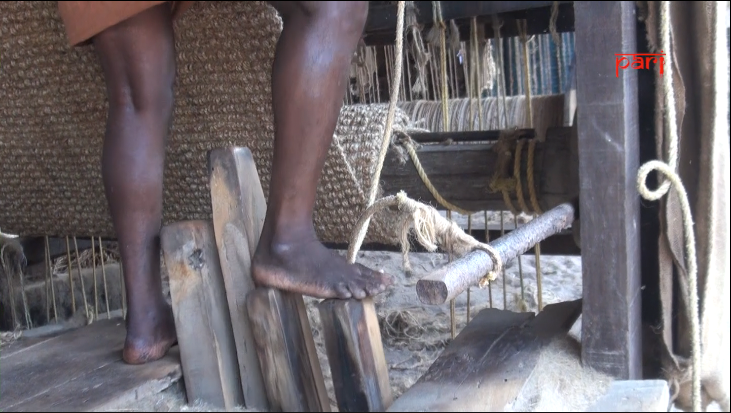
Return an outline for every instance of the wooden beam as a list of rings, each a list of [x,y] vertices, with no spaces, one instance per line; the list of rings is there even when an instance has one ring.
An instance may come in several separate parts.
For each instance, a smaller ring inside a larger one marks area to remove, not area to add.
[[[422,303],[430,305],[440,305],[456,297],[468,288],[477,284],[483,276],[493,270],[494,264],[492,257],[486,252],[482,250],[476,250],[438,269],[418,281],[416,285],[417,294]],[[532,246],[546,238],[550,235],[566,228],[574,221],[575,211],[574,207],[567,203],[550,210],[508,234],[490,243],[500,256],[504,266],[515,258],[523,254]]]
[[[541,242],[541,256],[581,256],[581,251],[577,244],[571,231],[565,231],[549,237]],[[377,243],[367,243],[361,247],[360,251],[376,251],[401,252],[399,245],[389,245]],[[485,230],[473,230],[471,234],[475,239],[485,241]],[[326,246],[331,249],[347,250],[348,244],[341,244],[327,243]],[[489,240],[495,240],[501,236],[501,230],[489,230]],[[419,244],[417,243],[410,248],[410,252],[429,252]],[[530,254],[534,253],[534,247],[532,247],[524,254]],[[510,231],[506,229],[506,236]]]
[[[575,2],[576,22],[577,95],[577,114],[580,178],[580,210],[584,311],[582,319],[582,359],[584,364],[620,379],[642,379],[641,346],[640,204],[636,186],[639,157],[637,70],[625,70],[615,73],[615,54],[636,53],[636,2]]]
[[[330,405],[305,306],[302,296],[268,288],[257,288],[247,296],[247,305],[262,370],[265,376],[267,395],[272,411],[295,412],[331,412]]]
[[[190,403],[198,401],[229,410],[243,405],[244,401],[230,316],[226,298],[226,293],[211,223],[207,221],[184,221],[165,226],[161,232],[161,245],[170,280],[170,290],[187,396]]]
[[[491,211],[508,210],[501,193],[490,193],[489,182],[494,173],[499,155],[493,151],[493,144],[476,144],[442,145],[435,144],[421,146],[417,151],[418,157],[431,182],[440,194],[450,202],[464,209],[474,211]],[[570,177],[577,174],[578,165],[572,161],[571,137],[571,128],[563,127],[547,129],[545,142],[536,144],[534,164],[536,192],[541,209],[545,211],[574,198],[578,192],[578,179],[575,183]],[[382,187],[386,195],[393,195],[403,190],[412,198],[431,205],[439,209],[443,209],[432,195],[419,176],[412,160],[408,159],[403,163],[395,151],[389,151],[384,163],[382,174]],[[528,144],[523,146],[521,160],[521,181],[526,199],[529,193],[527,174],[528,158]],[[470,139],[480,139],[476,132]],[[442,139],[432,135],[429,140]],[[517,199],[513,196],[513,204],[518,205]],[[457,138],[461,134],[451,134]]]
[[[552,6],[553,1],[504,1],[500,2],[490,1],[457,1],[453,2],[441,2],[442,17],[446,21],[457,19],[468,19],[474,17],[487,16],[525,10]],[[393,4],[374,5],[370,5],[365,31],[395,31],[396,26],[397,6]],[[431,1],[414,1],[417,14],[417,22],[422,25],[433,22],[433,6]],[[572,3],[563,1],[559,3]]]
[[[252,156],[248,149],[229,147],[211,150],[208,155],[213,225],[226,292],[236,347],[243,392],[246,407],[266,411],[268,406],[263,376],[257,355],[245,301],[247,294],[255,288],[251,273],[251,260],[259,238],[266,208],[263,192]]]
[[[439,412],[482,412],[503,411],[520,393],[537,364],[542,350],[555,338],[566,335],[581,313],[581,300],[548,305],[537,316],[533,313],[519,313],[495,309],[485,309],[479,312],[447,347],[423,376],[392,405],[388,412],[414,412],[418,411]]]
[[[549,25],[551,14],[551,2],[442,2],[443,15],[453,17],[459,31],[461,41],[470,41],[470,22],[472,17],[476,17],[478,25],[484,28],[484,39],[494,38],[494,32],[491,20],[491,10],[508,10],[497,12],[504,23],[501,30],[501,37],[506,38],[519,36],[516,20],[523,19],[527,21],[527,32],[529,36],[549,33]],[[391,45],[395,44],[395,36],[396,6],[392,5],[371,6],[365,33],[364,41],[368,46]],[[561,33],[574,32],[574,15],[572,2],[560,2],[559,11],[556,22],[556,32]],[[418,10],[417,20],[423,29],[422,33],[426,34],[434,24],[431,9],[431,2],[416,2],[422,4]],[[532,8],[525,8],[526,4],[536,6]],[[452,20],[445,17],[445,21]]]
[[[392,404],[392,396],[387,367],[383,350],[378,320],[372,298],[362,300],[344,300],[332,299],[321,302],[318,306],[323,328],[324,339],[332,374],[332,379],[339,412],[382,412]]]
[[[462,143],[469,142],[480,142],[493,141],[495,142],[499,140],[502,131],[498,130],[486,130],[484,131],[443,132],[416,132],[409,135],[413,141],[421,144],[430,143],[441,143],[458,142]],[[531,139],[535,137],[535,130],[531,129],[518,129],[516,132],[521,139]]]

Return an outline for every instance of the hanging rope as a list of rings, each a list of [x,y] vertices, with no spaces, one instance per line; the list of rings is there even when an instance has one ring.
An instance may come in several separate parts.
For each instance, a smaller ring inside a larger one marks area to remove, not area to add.
[[[398,57],[395,61],[394,66],[395,81],[392,83],[392,87],[390,93],[390,99],[383,140],[378,160],[371,184],[368,200],[368,206],[372,206],[376,199],[381,173],[391,138],[399,89],[402,78],[403,48],[404,28],[404,21],[405,1],[399,1],[398,4],[396,38],[396,53]],[[348,261],[354,264],[357,252],[360,248],[365,237],[370,219],[364,223],[351,243],[348,252]]]
[[[670,1],[662,1],[660,5],[660,41],[662,50],[667,50],[666,56],[667,64],[664,68],[665,73],[660,76],[663,89],[664,99],[666,109],[665,126],[669,136],[668,163],[657,160],[649,161],[639,169],[637,181],[638,190],[643,198],[652,201],[659,200],[668,193],[671,185],[676,191],[681,204],[687,257],[688,279],[687,300],[689,304],[691,337],[692,341],[692,399],[693,411],[701,412],[701,382],[700,378],[701,358],[701,345],[697,277],[696,246],[693,219],[687,193],[677,172],[678,154],[678,146],[677,117],[672,83],[673,73],[672,51],[670,36]],[[656,171],[665,176],[666,180],[655,191],[648,189],[646,180],[651,171]]]
[[[407,197],[403,191],[394,196],[389,196],[375,201],[380,175],[393,131],[393,121],[402,72],[401,68],[403,51],[404,1],[399,1],[398,6],[396,44],[396,53],[398,57],[395,61],[395,80],[392,85],[389,108],[381,151],[372,182],[368,207],[356,225],[351,240],[348,252],[348,261],[353,264],[365,236],[371,217],[377,212],[386,208],[397,207],[400,217],[402,253],[405,265],[408,265],[408,252],[409,248],[408,235],[412,227],[419,243],[429,251],[435,251],[438,244],[443,245],[448,242],[453,248],[454,252],[463,255],[474,249],[481,249],[490,255],[494,262],[494,270],[479,282],[481,287],[495,279],[497,274],[503,269],[503,264],[498,252],[490,245],[481,243],[465,233],[457,224],[442,217],[435,208],[418,202]]]

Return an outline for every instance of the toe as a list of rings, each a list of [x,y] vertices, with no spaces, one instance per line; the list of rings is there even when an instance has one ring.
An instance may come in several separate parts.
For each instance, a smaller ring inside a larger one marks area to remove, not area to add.
[[[356,282],[351,282],[349,286],[349,289],[355,299],[361,300],[367,297],[367,295],[366,291],[361,284]]]
[[[348,287],[347,287],[345,283],[337,283],[334,288],[334,290],[338,298],[343,299],[347,299],[352,297],[352,294]]]

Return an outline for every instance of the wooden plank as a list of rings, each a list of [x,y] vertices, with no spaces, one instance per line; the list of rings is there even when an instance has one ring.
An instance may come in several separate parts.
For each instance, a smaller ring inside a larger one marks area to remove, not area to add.
[[[361,300],[350,299],[346,300],[331,299],[322,301],[318,306],[324,333],[324,339],[330,365],[335,394],[340,412],[374,412],[385,411],[393,402],[387,367],[383,350],[378,320],[372,298]]]
[[[258,288],[248,294],[247,301],[248,310],[251,321],[262,370],[265,374],[266,391],[272,411],[297,412],[303,411],[312,412],[329,412],[331,409],[304,302],[303,296],[269,288]]]
[[[266,213],[266,202],[253,158],[248,148],[229,147],[212,150],[209,155],[214,226],[232,319],[239,318],[239,323],[233,322],[239,360],[242,379],[245,383],[244,396],[247,407],[265,410],[259,406],[273,402],[267,399],[268,386],[278,386],[277,381],[267,382],[264,378],[270,378],[269,373],[265,377],[258,355],[257,344],[252,329],[252,320],[246,303],[248,295],[255,287],[251,274],[251,261],[257,247]],[[277,299],[281,301],[280,308],[291,312],[278,315],[284,319],[301,320],[302,334],[298,337],[287,337],[298,349],[315,348],[302,296],[292,294],[283,294]],[[319,364],[311,372],[312,377],[323,379]],[[255,379],[247,376],[256,375]]]
[[[553,338],[566,334],[581,313],[581,300],[548,305],[537,316],[533,313],[522,313],[493,309],[482,310],[447,347],[424,375],[391,406],[389,412],[439,411],[460,412],[475,412],[504,411],[505,407],[517,397],[538,362],[541,351]]]
[[[208,221],[186,221],[165,226],[161,232],[161,244],[166,265],[169,275],[172,304],[185,381],[186,394],[189,402],[201,401],[216,407],[231,409],[243,405],[244,401],[231,322],[224,283],[213,233],[213,225]]]
[[[615,53],[636,53],[636,8],[634,2],[575,2],[576,22],[577,94],[577,114],[580,178],[581,235],[584,309],[582,320],[582,360],[586,365],[621,379],[638,379],[642,378],[641,345],[640,219],[639,198],[636,188],[636,175],[639,168],[637,70],[624,70],[615,74]]]
[[[432,184],[443,197],[459,207],[473,211],[496,211],[508,209],[501,193],[492,193],[488,185],[497,164],[498,156],[492,149],[494,144],[461,144],[459,145],[425,145],[417,150],[419,161],[426,172]],[[571,147],[571,128],[563,127],[547,129],[546,142],[536,144],[534,166],[536,193],[542,210],[546,211],[564,202],[572,200],[576,195],[577,189],[570,178],[578,169],[577,162],[572,162]],[[412,198],[443,210],[420,178],[412,160],[408,158],[404,164],[394,150],[390,151],[385,159],[381,178],[384,195],[393,195],[403,190]],[[524,195],[527,203],[529,191],[527,175],[528,157],[528,145],[525,144],[522,152],[521,180]],[[519,205],[513,195],[513,205]]]
[[[208,155],[213,224],[221,268],[223,274],[233,333],[236,345],[239,369],[246,408],[268,410],[268,406],[262,373],[257,356],[245,301],[247,294],[255,288],[251,273],[251,259],[257,246],[266,210],[266,203],[251,152],[245,148],[230,147],[211,150]]]
[[[24,350],[3,355],[0,365],[0,410],[9,411],[89,411],[113,403],[121,397],[128,398],[132,395],[161,390],[165,383],[170,383],[181,377],[178,352],[174,347],[164,359],[141,366],[129,366],[122,361],[122,353],[126,332],[123,318],[98,321],[88,326],[55,336],[31,340],[36,342],[31,345],[26,345]],[[157,384],[151,387],[151,381]]]
[[[178,346],[172,348],[164,358],[147,364],[134,366],[124,363],[121,359],[92,370],[84,376],[80,376],[58,386],[54,387],[30,400],[15,406],[7,411],[63,411],[67,412],[74,411],[86,412],[97,411],[124,410],[132,403],[159,393],[179,381],[182,376]]]

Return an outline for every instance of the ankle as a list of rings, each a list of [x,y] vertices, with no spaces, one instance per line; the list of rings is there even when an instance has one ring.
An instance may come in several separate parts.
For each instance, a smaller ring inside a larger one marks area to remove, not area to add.
[[[260,240],[260,245],[268,248],[272,253],[283,252],[287,250],[293,245],[300,245],[304,243],[318,242],[317,235],[312,220],[302,221],[303,220],[283,222],[281,220],[275,224],[271,224],[267,216]]]

